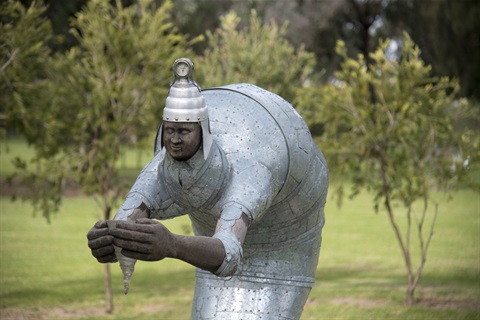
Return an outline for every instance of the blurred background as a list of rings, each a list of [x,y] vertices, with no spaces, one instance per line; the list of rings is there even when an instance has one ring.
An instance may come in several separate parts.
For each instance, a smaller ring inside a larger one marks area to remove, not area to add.
[[[303,117],[328,161],[332,178],[326,211],[327,219],[316,284],[305,307],[303,319],[480,319],[480,168],[478,164],[480,133],[480,4],[473,0],[276,0],[78,1],[24,1],[2,0],[0,4],[0,319],[152,319],[189,319],[194,282],[193,268],[177,261],[138,264],[128,297],[121,294],[121,277],[118,266],[101,266],[90,256],[85,235],[97,219],[111,219],[137,175],[153,154],[153,143],[172,76],[171,65],[176,58],[189,57],[195,64],[195,80],[203,88],[241,82],[252,83],[278,94],[291,103]],[[166,222],[173,232],[191,234],[188,217]]]

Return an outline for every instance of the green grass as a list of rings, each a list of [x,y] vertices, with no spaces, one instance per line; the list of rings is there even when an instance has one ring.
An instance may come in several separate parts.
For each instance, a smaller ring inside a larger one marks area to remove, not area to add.
[[[327,208],[327,222],[317,274],[317,282],[310,295],[302,319],[480,319],[480,214],[478,197],[470,191],[460,191],[453,200],[442,205],[426,268],[417,291],[418,306],[408,307],[404,304],[406,279],[399,249],[384,213],[372,214],[369,196],[363,195],[338,209],[331,200]],[[72,315],[84,319],[189,319],[194,283],[193,267],[175,260],[150,263],[138,261],[129,294],[123,295],[121,272],[116,264],[112,266],[115,314],[104,315],[103,266],[90,256],[85,234],[98,218],[99,211],[94,202],[86,198],[66,198],[60,212],[55,215],[49,225],[41,216],[33,217],[31,205],[20,202],[11,202],[6,198],[0,198],[0,319],[12,315],[30,318],[45,316],[51,319],[61,319]],[[172,231],[180,233],[190,221],[184,217],[164,222]]]
[[[331,202],[327,209],[328,218],[324,233],[324,240],[317,275],[317,283],[310,296],[313,301],[305,308],[304,319],[480,319],[480,201],[477,195],[469,191],[463,191],[455,194],[453,201],[442,203],[427,261],[416,295],[418,302],[417,306],[409,308],[405,306],[406,274],[399,247],[385,213],[373,214],[371,208],[371,199],[364,194],[352,201],[347,202],[340,210]]]
[[[32,217],[32,209],[30,205],[19,202],[11,202],[6,198],[0,198],[0,304],[0,320],[7,312],[30,312],[63,308],[81,314],[90,308],[96,312],[104,308],[103,273],[103,266],[92,257],[87,246],[86,233],[98,218],[99,211],[94,202],[86,198],[67,198],[60,212],[54,216],[50,224],[40,217]],[[159,308],[164,317],[188,317],[193,291],[192,285],[194,281],[193,267],[175,260],[167,260],[162,263],[138,262],[131,286],[130,292],[126,297],[123,293],[123,282],[118,264],[112,265],[112,285],[115,297],[116,313],[114,318],[133,316],[141,318],[142,313],[149,313],[152,308]],[[183,225],[189,221],[185,218],[165,222],[173,232],[180,233]],[[151,317],[150,313],[145,319]]]

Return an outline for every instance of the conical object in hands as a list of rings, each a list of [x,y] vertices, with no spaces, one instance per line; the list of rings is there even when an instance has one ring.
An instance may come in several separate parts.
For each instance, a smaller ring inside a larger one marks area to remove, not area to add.
[[[127,257],[122,254],[121,253],[122,248],[115,246],[114,247],[116,256],[123,274],[124,290],[124,294],[127,294],[129,289],[131,278],[133,274],[136,261],[136,259],[131,258]]]
[[[116,257],[120,265],[123,274],[124,290],[124,294],[128,293],[130,283],[134,270],[135,264],[137,260],[135,259],[124,256],[121,252],[122,248],[114,246],[115,252]],[[110,229],[116,228],[116,222],[121,220],[108,220],[107,224]]]

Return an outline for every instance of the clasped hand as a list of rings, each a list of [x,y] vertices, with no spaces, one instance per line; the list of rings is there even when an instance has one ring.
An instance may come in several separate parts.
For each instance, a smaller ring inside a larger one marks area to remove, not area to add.
[[[87,235],[92,253],[99,262],[115,262],[114,255],[113,245],[122,248],[122,254],[128,257],[140,260],[149,261],[156,261],[164,259],[166,257],[173,257],[174,253],[174,241],[173,234],[162,224],[156,221],[142,217],[134,222],[118,221],[115,228],[107,229],[104,221],[98,222]]]

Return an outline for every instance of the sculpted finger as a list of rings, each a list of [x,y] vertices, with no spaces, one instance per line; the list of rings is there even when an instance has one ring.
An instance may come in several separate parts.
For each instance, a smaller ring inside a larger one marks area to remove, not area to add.
[[[97,222],[94,226],[94,227],[99,229],[102,228],[107,228],[108,226],[106,221],[102,220],[98,221]]]
[[[134,251],[123,249],[121,252],[124,256],[135,259],[139,260],[148,261],[153,261],[150,256],[149,254],[146,254]]]
[[[113,254],[111,255],[109,255],[101,257],[97,257],[97,261],[101,263],[110,263],[117,262],[116,256]]]
[[[102,247],[92,250],[92,253],[94,257],[98,258],[111,255],[114,256],[114,249],[113,245],[108,245],[110,246],[106,246]]]
[[[102,247],[111,246],[113,243],[113,237],[111,236],[105,236],[103,237],[88,241],[88,245],[90,249],[94,250]]]
[[[141,253],[148,254],[150,251],[148,246],[143,243],[139,243],[139,242],[125,240],[118,238],[114,238],[114,245],[120,247],[125,250]]]
[[[108,235],[109,230],[107,229],[109,228],[104,228],[98,229],[92,228],[87,234],[87,238],[88,240],[92,240]]]
[[[153,233],[153,231],[151,227],[151,224],[133,223],[129,222],[122,222],[124,221],[117,223],[116,230],[126,230],[139,232],[148,233]],[[142,219],[137,219],[140,220],[144,220]],[[150,220],[152,219],[148,219],[146,220]]]
[[[110,234],[116,238],[114,239],[122,239],[132,241],[148,243],[151,242],[151,233],[148,233],[136,231],[132,231],[119,228],[115,228],[110,230]]]

